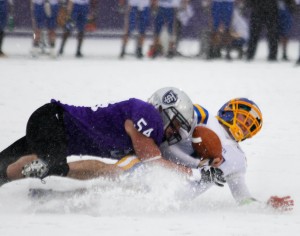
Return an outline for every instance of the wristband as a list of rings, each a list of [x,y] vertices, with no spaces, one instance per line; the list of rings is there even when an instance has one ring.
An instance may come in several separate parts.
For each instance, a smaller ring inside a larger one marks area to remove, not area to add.
[[[144,160],[142,161],[144,162],[149,162],[161,159],[163,157],[161,156],[157,156]]]
[[[200,169],[197,168],[197,169],[194,168],[190,170],[192,170],[192,177],[194,181],[200,181],[201,180],[201,176]]]

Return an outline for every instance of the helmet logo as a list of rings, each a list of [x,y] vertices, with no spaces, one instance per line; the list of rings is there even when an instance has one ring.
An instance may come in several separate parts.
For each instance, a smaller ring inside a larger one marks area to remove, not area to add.
[[[163,103],[167,105],[175,104],[176,103],[178,99],[178,95],[177,94],[172,91],[174,90],[171,90],[169,91],[163,95],[162,100]]]

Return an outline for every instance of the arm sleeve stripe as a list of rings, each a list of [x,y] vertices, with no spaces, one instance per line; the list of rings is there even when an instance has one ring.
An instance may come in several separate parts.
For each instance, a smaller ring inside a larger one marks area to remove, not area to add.
[[[209,115],[208,111],[204,108],[197,104],[194,104],[194,111],[196,112],[197,116],[197,124],[206,124],[209,117]]]
[[[116,163],[116,165],[126,171],[127,170],[131,169],[134,166],[140,162],[140,160],[135,156],[126,156],[124,157]]]

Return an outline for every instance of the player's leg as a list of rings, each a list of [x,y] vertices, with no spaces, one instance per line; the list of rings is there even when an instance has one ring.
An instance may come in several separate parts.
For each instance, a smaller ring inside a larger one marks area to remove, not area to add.
[[[74,27],[74,20],[75,22],[78,16],[78,11],[75,3],[74,5],[72,1],[69,1],[67,6],[67,19],[63,28],[64,28],[64,30],[60,47],[58,54],[61,55],[64,53],[64,49],[66,42],[72,31]],[[70,17],[68,14],[71,14]]]
[[[71,32],[67,29],[65,29],[62,37],[62,40],[59,51],[59,55],[62,55],[64,52],[64,48],[67,40],[70,35]]]
[[[78,41],[76,53],[76,57],[80,58],[83,57],[82,52],[81,54],[81,49],[84,37],[85,27],[85,26],[87,22],[87,18],[89,10],[89,5],[77,5],[78,11],[79,12],[76,23],[76,26],[78,30],[77,41]]]
[[[50,47],[50,55],[51,57],[55,57],[55,47],[56,37],[57,19],[59,9],[59,5],[58,4],[54,4],[52,5],[51,6],[51,16],[49,17],[47,17],[48,38]]]
[[[131,32],[135,29],[137,11],[137,7],[127,6],[127,9],[125,14],[124,23],[124,32],[125,32],[122,39],[122,46],[120,56],[120,58],[123,58],[125,56],[126,52],[126,48]]]
[[[291,29],[292,23],[292,17],[291,13],[287,10],[280,10],[279,13],[279,28],[280,42],[282,46],[283,53],[282,54],[282,59],[284,60],[288,60],[287,52],[287,48],[289,37],[289,33]]]
[[[33,41],[32,56],[37,56],[40,50],[41,34],[42,29],[44,26],[45,21],[46,17],[43,4],[39,4],[33,3],[32,7],[33,19]]]
[[[25,156],[32,154],[30,150],[29,149],[27,142],[26,137],[23,137],[12,144],[4,150],[0,152],[0,186],[5,183],[18,178],[14,176],[18,176],[21,172],[22,166],[19,171],[15,171],[15,163],[17,163],[19,159]],[[20,178],[23,176],[19,177]]]
[[[4,54],[2,50],[2,46],[4,35],[5,35],[4,30],[5,27],[7,22],[7,5],[6,1],[0,1],[0,57],[3,56],[4,56]]]
[[[139,34],[137,43],[136,54],[137,58],[142,58],[143,56],[143,46],[145,38],[146,30],[149,24],[150,14],[150,9],[148,6],[141,11],[139,13]]]
[[[165,8],[159,7],[157,13],[157,14],[154,20],[154,30],[153,43],[150,50],[149,55],[150,57],[155,58],[162,53],[162,49],[161,47],[159,38],[164,24],[164,20]]]
[[[255,55],[259,38],[262,28],[263,21],[262,18],[263,17],[259,11],[258,13],[256,9],[254,13],[253,11],[250,17],[250,31],[248,44],[247,55],[247,60],[253,60]]]
[[[165,14],[167,25],[168,33],[170,37],[169,40],[167,56],[169,58],[173,58],[175,54],[175,50],[176,34],[176,26],[175,22],[176,18],[176,9],[174,8],[169,8],[167,9],[166,10],[166,14]]]
[[[277,60],[278,44],[279,40],[278,27],[278,12],[274,10],[275,11],[270,11],[269,13],[266,17],[266,21],[267,35],[269,51],[268,60],[271,61],[275,61]]]
[[[4,56],[4,54],[2,50],[2,46],[4,35],[4,29],[3,31],[0,27],[0,57],[3,56]]]
[[[207,58],[210,59],[212,59],[220,57],[220,40],[219,27],[221,23],[221,2],[213,2],[211,7],[212,25],[212,30],[210,38],[210,42],[209,51]]]
[[[226,53],[226,58],[227,60],[231,60],[231,54],[230,56],[231,46],[231,38],[230,31],[232,18],[233,14],[234,4],[233,2],[223,2],[222,9],[222,20],[224,24],[224,28],[223,43],[225,47]]]
[[[300,65],[300,41],[299,44],[299,54],[298,59],[296,63],[296,65]]]
[[[67,140],[63,116],[63,110],[58,105],[49,103],[45,105],[38,109],[33,113],[29,119],[27,124],[26,135],[28,145],[31,151],[36,154],[38,158],[42,161],[45,167],[48,171],[47,175],[60,175],[64,176],[68,173],[67,156]]]

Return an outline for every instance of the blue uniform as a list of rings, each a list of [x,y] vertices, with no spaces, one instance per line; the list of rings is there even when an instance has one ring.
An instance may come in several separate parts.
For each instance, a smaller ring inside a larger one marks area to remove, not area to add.
[[[57,18],[59,9],[59,5],[58,3],[50,5],[51,9],[51,15],[47,16],[44,6],[45,2],[40,4],[38,3],[34,3],[33,6],[33,13],[35,21],[36,27],[39,29],[45,27],[48,29],[52,29],[50,30],[56,29],[57,25]]]
[[[163,123],[159,112],[150,104],[137,99],[131,98],[131,99],[114,104],[110,104],[106,107],[99,107],[95,109],[88,107],[77,107],[65,104],[52,100],[52,103],[58,104],[64,111],[64,122],[67,135],[68,151],[68,155],[88,155],[114,158],[118,159],[129,153],[134,151],[132,143],[130,138],[126,132],[124,126],[125,121],[128,119],[132,120],[138,131],[151,138],[155,141],[157,145],[160,145],[162,141],[164,132],[163,129]]]
[[[279,6],[279,35],[287,37],[291,29],[292,25],[292,14],[290,10],[287,5],[286,5],[284,1],[280,1],[278,2]]]
[[[216,31],[217,31],[221,24],[222,22],[224,25],[224,27],[226,31],[228,31],[231,25],[231,23],[234,7],[234,1],[232,0],[214,0],[212,4],[212,8],[213,26],[213,30]]]
[[[0,31],[3,31],[7,23],[8,7],[8,5],[7,0],[0,0]]]
[[[79,32],[83,32],[84,30],[84,28],[87,22],[87,18],[89,11],[89,3],[84,4],[80,4],[74,3],[73,8],[71,15],[72,20],[74,21]]]
[[[147,28],[149,24],[150,14],[150,8],[148,7],[146,7],[141,10],[137,7],[136,6],[132,6],[130,9],[129,18],[129,24],[128,31],[127,33],[129,34],[134,30],[136,26],[137,20],[138,18],[138,32],[141,34],[145,34],[146,28]]]
[[[155,19],[154,30],[155,34],[160,34],[163,26],[166,22],[169,34],[172,34],[174,29],[174,22],[176,9],[174,8],[170,8],[160,7],[159,6],[157,15]]]

